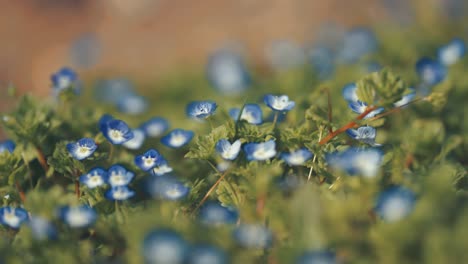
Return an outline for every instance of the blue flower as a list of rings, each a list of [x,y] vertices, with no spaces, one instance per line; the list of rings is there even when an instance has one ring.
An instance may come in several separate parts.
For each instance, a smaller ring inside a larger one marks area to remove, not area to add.
[[[435,85],[439,83],[445,79],[447,74],[447,68],[439,62],[430,58],[424,57],[419,60],[416,64],[416,70],[419,76],[423,83],[423,84],[431,86]]]
[[[74,158],[78,160],[82,160],[87,158],[93,154],[97,148],[97,146],[93,139],[89,138],[84,138],[72,143],[68,143],[66,147],[68,151],[72,156]]]
[[[0,141],[0,154],[5,152],[6,151],[7,151],[12,154],[16,147],[16,144],[11,140],[3,140],[5,141]]]
[[[258,125],[262,123],[263,122],[262,117],[262,111],[259,105],[257,104],[245,104],[243,108],[242,113],[239,118],[240,109],[238,108],[233,108],[229,110],[229,114],[231,118],[237,121],[238,120],[244,120],[248,122],[250,124]]]
[[[313,155],[308,149],[304,148],[293,151],[289,153],[282,153],[281,155],[281,159],[283,159],[288,165],[293,166],[297,166],[302,165],[313,157]]]
[[[276,151],[275,149],[276,145],[274,140],[270,140],[263,143],[249,143],[244,145],[244,150],[246,154],[249,161],[255,160],[260,161],[267,160],[275,156],[276,155]]]
[[[145,262],[149,264],[181,264],[185,263],[189,250],[189,246],[185,241],[179,234],[172,230],[166,229],[157,229],[152,231],[146,235],[143,241],[142,252]]]
[[[320,46],[313,47],[308,53],[309,60],[313,68],[317,74],[319,78],[323,80],[331,77],[335,70],[335,55],[331,49],[322,45],[318,45]]]
[[[107,79],[98,81],[97,86],[93,91],[94,91],[96,99],[101,102],[106,102],[116,104],[121,100],[121,98],[134,95],[135,93],[134,85],[127,79],[119,78],[115,78],[113,79]]]
[[[133,138],[134,136],[132,131],[126,123],[122,120],[114,119],[109,115],[105,115],[99,120],[99,125],[100,129],[103,134],[111,143],[116,145],[125,143]]]
[[[121,186],[125,186],[129,184],[132,180],[134,177],[134,173],[130,171],[127,171],[123,166],[117,165],[113,165],[108,169],[108,173],[107,182],[108,183],[113,187]]]
[[[94,224],[97,219],[97,214],[94,209],[88,206],[84,205],[79,205],[81,206],[76,206],[72,207],[68,206],[61,207],[58,212],[60,218],[68,225],[73,228],[83,228],[88,227]]]
[[[373,146],[381,146],[381,144],[377,144],[375,143],[376,135],[376,129],[370,126],[363,126],[356,129],[350,129],[346,130],[347,134],[354,139],[370,145]]]
[[[313,250],[315,251],[310,251],[306,252],[301,256],[297,259],[296,264],[338,264],[338,261],[335,253],[330,251],[322,250]]]
[[[160,162],[163,158],[159,152],[153,149],[151,149],[142,155],[139,155],[135,157],[134,161],[137,166],[144,171],[148,171],[150,170],[156,166],[158,166]]]
[[[9,206],[3,206],[5,207],[0,207],[0,224],[7,226],[14,229],[18,229],[21,225],[23,223],[27,221],[28,219],[28,212],[22,208],[17,208]]]
[[[212,101],[194,101],[190,103],[189,103],[186,108],[186,113],[190,118],[197,119],[204,119],[214,114],[215,111],[217,107],[216,103]]]
[[[126,186],[117,186],[113,187],[107,191],[106,190],[105,197],[109,200],[114,200],[119,201],[126,200],[134,196],[135,194],[135,192],[130,189]]]
[[[342,90],[342,94],[345,100],[346,100],[349,102],[355,102],[359,101],[357,94],[357,85],[354,83],[349,83],[345,85]]]
[[[207,202],[200,210],[198,217],[200,221],[208,226],[227,224],[234,224],[238,221],[239,217],[239,213],[235,208],[222,206],[222,205],[216,202]]]
[[[104,169],[97,167],[92,169],[91,169],[87,174],[81,175],[79,179],[81,183],[85,184],[88,188],[95,188],[101,186],[105,184],[107,179],[107,173]]]
[[[361,149],[352,147],[345,150],[346,151],[332,153],[327,155],[326,158],[328,165],[335,169],[344,171],[351,175],[361,175],[365,177],[375,177],[378,172],[382,162],[383,154],[381,150],[373,148],[365,149]]]
[[[172,172],[173,170],[168,164],[168,162],[163,158],[162,158],[155,167],[150,170],[150,173],[155,176],[159,176]]]
[[[262,225],[256,224],[242,224],[236,228],[233,233],[234,238],[239,245],[246,248],[261,249],[269,248],[272,244],[273,236],[270,230],[266,227]]]
[[[448,44],[441,47],[437,50],[437,57],[439,62],[446,66],[449,66],[456,63],[458,61],[463,57],[466,51],[466,49],[465,44],[463,40],[459,38],[455,38],[450,42]]]
[[[375,208],[375,212],[384,220],[390,222],[397,221],[402,219],[409,215],[413,210],[416,201],[416,197],[413,191],[404,187],[399,186],[395,187],[392,187],[384,191],[378,196]]]
[[[130,95],[122,97],[121,98],[117,103],[117,107],[120,112],[128,114],[135,115],[143,113],[147,110],[148,106],[148,103],[146,99],[142,96],[137,95],[133,94],[134,95]]]
[[[277,96],[269,94],[264,97],[264,103],[270,108],[275,111],[289,111],[295,106],[295,102],[294,101],[290,101],[288,96],[284,95],[279,95]]]
[[[173,200],[171,201],[179,200],[183,198],[188,195],[190,189],[181,182],[175,179],[173,176],[163,175],[158,177],[153,177],[149,179],[149,184],[147,185],[148,191],[153,198],[168,200]]]
[[[216,151],[223,159],[228,160],[232,160],[236,159],[240,151],[242,142],[239,140],[234,141],[232,144],[227,140],[226,139],[222,139],[217,142],[215,147]]]
[[[397,107],[402,107],[409,103],[413,100],[416,95],[416,92],[414,88],[410,88],[408,89],[410,92],[402,96],[402,98],[398,101],[394,103],[394,106]]]
[[[192,139],[194,135],[194,132],[189,130],[178,129],[174,129],[162,138],[161,139],[161,143],[168,147],[175,148],[179,148],[189,143]]]
[[[191,248],[190,253],[188,257],[187,264],[225,264],[229,263],[228,258],[225,252],[221,249],[215,246],[201,244],[203,245],[197,245]]]
[[[133,129],[132,132],[133,134],[133,138],[127,141],[122,144],[125,148],[135,150],[139,149],[143,144],[146,138],[146,136],[143,130],[141,129]]]
[[[358,27],[352,29],[345,34],[342,48],[339,53],[338,56],[341,61],[348,64],[354,63],[361,59],[365,55],[372,53],[376,51],[378,47],[377,39],[374,33],[370,29],[362,27]]]
[[[238,94],[246,90],[250,84],[250,79],[251,79],[245,64],[241,56],[233,51],[225,50],[220,50],[209,57],[206,70],[208,79],[212,86],[222,93],[227,94]]]
[[[33,237],[38,240],[55,239],[57,235],[57,231],[53,224],[48,220],[44,218],[35,216],[32,216],[29,221],[28,224],[31,230],[32,234]]]
[[[141,125],[141,127],[148,137],[158,137],[162,135],[169,129],[169,122],[165,119],[161,117],[156,117],[147,121]]]
[[[79,89],[77,81],[78,81],[78,76],[75,71],[67,67],[62,67],[59,71],[51,75],[52,87],[55,95],[57,95],[64,90],[71,88],[77,93],[78,93]]]
[[[348,105],[354,113],[360,114],[364,113],[367,109],[368,105],[364,102],[357,100],[359,101],[354,102],[350,102]],[[374,110],[367,114],[364,118],[365,119],[371,118],[379,114],[385,110],[383,109],[385,108],[381,107]]]
[[[290,69],[304,65],[305,61],[305,53],[303,49],[296,43],[288,40],[274,40],[266,50],[266,55],[269,60],[272,67],[276,70],[285,70]]]

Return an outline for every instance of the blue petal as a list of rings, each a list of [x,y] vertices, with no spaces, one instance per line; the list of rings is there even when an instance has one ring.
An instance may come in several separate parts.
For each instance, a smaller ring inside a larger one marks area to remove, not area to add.
[[[437,61],[431,59],[426,57],[424,57],[419,60],[416,64],[416,70],[417,72],[424,84],[432,86],[437,84],[444,80],[447,74],[447,70],[446,67]]]
[[[6,140],[2,142],[0,142],[0,154],[4,152],[5,151],[7,151],[12,154],[16,147],[16,144],[11,140]]]
[[[349,83],[344,86],[342,90],[342,94],[345,100],[346,100],[349,102],[357,102],[358,100],[357,91],[357,87],[355,83]]]
[[[351,138],[356,139],[358,135],[358,131],[354,129],[350,129],[346,130],[346,132]]]
[[[161,117],[155,117],[151,119],[142,124],[141,127],[145,132],[147,136],[152,137],[157,137],[161,136],[164,132],[166,132],[169,127],[169,122],[165,119]]]

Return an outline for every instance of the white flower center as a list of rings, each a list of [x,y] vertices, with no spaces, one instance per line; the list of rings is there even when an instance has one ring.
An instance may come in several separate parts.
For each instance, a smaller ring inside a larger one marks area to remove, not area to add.
[[[114,141],[121,141],[123,140],[123,136],[121,131],[113,129],[109,132],[109,137]]]

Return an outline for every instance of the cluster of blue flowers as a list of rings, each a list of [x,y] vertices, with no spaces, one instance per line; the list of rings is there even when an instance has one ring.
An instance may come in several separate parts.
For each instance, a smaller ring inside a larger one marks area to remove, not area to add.
[[[110,200],[126,200],[134,196],[135,192],[131,190],[128,186],[134,177],[134,173],[126,169],[120,165],[113,165],[106,171],[105,169],[97,167],[92,169],[87,173],[83,175],[81,175],[79,179],[81,183],[85,184],[88,188],[92,189],[103,186],[107,183],[111,188],[105,193],[105,197]]]

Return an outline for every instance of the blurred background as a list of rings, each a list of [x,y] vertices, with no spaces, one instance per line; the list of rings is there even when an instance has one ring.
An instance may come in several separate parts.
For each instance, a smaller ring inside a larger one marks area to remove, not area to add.
[[[230,45],[242,50],[248,57],[250,65],[264,65],[269,61],[265,49],[275,40],[289,40],[292,47],[302,47],[314,42],[323,32],[324,25],[346,29],[355,26],[371,26],[377,23],[392,23],[403,27],[428,14],[450,18],[461,16],[466,5],[463,0],[330,0],[324,1],[308,0],[242,0],[230,1],[208,0],[193,1],[185,0],[108,0],[104,1],[88,0],[26,0],[22,1],[0,0],[0,90],[4,95],[9,85],[13,85],[21,92],[30,91],[38,95],[50,95],[50,75],[64,65],[76,70],[83,79],[99,76],[124,76],[134,79],[154,79],[179,69],[203,66],[209,54],[223,46]],[[3,98],[1,110],[8,104]]]

